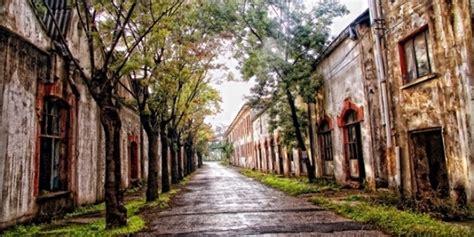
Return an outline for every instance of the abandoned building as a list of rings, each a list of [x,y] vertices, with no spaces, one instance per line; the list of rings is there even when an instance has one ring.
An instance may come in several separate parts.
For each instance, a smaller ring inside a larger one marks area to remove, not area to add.
[[[369,12],[365,11],[334,39],[319,59],[316,68],[316,73],[320,74],[324,81],[324,88],[318,96],[313,110],[315,115],[310,119],[314,120],[314,133],[316,137],[314,147],[317,166],[316,174],[320,177],[334,177],[339,184],[351,183],[355,188],[364,184],[370,188],[374,189],[377,182],[380,186],[386,185],[387,181],[383,131],[379,109],[380,105],[373,51],[373,43]]]
[[[471,1],[419,1],[396,0],[392,1],[369,1],[372,7],[353,21],[326,49],[317,62],[316,71],[324,80],[324,89],[316,95],[317,103],[310,105],[313,140],[310,148],[318,177],[334,178],[339,184],[372,189],[389,187],[411,197],[421,200],[433,197],[448,198],[462,204],[474,199],[474,99],[472,22],[474,18]],[[291,156],[298,153],[284,151],[278,147],[278,137],[261,127],[265,120],[265,113],[252,112],[254,152],[242,154],[241,147],[236,150],[233,164],[270,172],[291,175],[301,166]],[[250,141],[249,133],[234,133],[229,141]],[[235,124],[243,118],[240,112],[228,130],[235,131]]]
[[[395,1],[381,1],[380,18],[376,20],[382,23],[380,28],[384,35],[388,88],[391,94],[391,115],[393,139],[393,152],[388,163],[389,175],[397,178],[392,180],[391,186],[399,187],[403,192],[408,193],[420,199],[428,199],[434,196],[442,198],[449,197],[461,203],[474,199],[474,145],[473,141],[474,87],[473,66],[472,1],[465,0],[459,1],[419,1],[397,0]]]
[[[32,5],[30,1],[0,1],[0,82],[0,229],[25,221],[48,218],[76,206],[100,202],[104,200],[105,150],[104,137],[99,117],[99,111],[85,84],[64,52],[64,46],[57,40],[61,35],[66,38],[70,49],[77,60],[87,68],[88,56],[83,48],[86,41],[76,13],[67,5],[69,1],[46,1],[52,10],[61,32],[54,25],[50,15],[41,16]],[[122,188],[129,187],[133,180],[141,180],[146,178],[146,158],[147,145],[143,137],[139,118],[134,109],[125,106],[121,109],[122,129],[121,136]],[[121,96],[130,98],[125,89]]]

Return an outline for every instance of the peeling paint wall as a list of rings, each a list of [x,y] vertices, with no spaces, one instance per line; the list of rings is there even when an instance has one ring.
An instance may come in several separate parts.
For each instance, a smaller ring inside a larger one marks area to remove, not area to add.
[[[46,76],[46,70],[42,70],[47,64],[47,55],[8,33],[4,29],[0,27],[0,151],[0,229],[15,219],[21,220],[30,218],[36,210],[35,200],[33,195],[34,183],[34,173],[35,139],[37,127],[37,119],[35,105],[35,97],[38,78]]]
[[[54,214],[63,212],[65,208],[104,201],[105,163],[105,139],[99,117],[98,107],[77,72],[70,70],[68,63],[52,48],[52,44],[32,10],[28,1],[8,1],[0,1],[0,85],[0,229],[21,222],[37,218],[39,214],[51,217]],[[67,130],[68,130],[66,160],[67,191],[55,193],[38,193],[41,121],[44,101],[47,96],[53,96],[65,101],[69,105]],[[142,134],[145,141],[141,141],[139,117],[133,109],[124,106],[121,111],[122,125],[121,159],[122,163],[122,188],[130,187],[130,142],[132,141],[143,147],[143,158],[141,150],[138,153],[137,166],[139,179],[146,178],[147,174],[147,152],[146,134]],[[84,48],[84,35],[78,26],[77,15],[73,15],[71,22],[72,26],[67,36],[69,45],[76,58],[87,68],[88,55]],[[71,81],[79,93],[73,93]],[[125,94],[124,98],[129,100],[129,95]]]
[[[388,66],[388,75],[392,97],[392,112],[394,124],[396,145],[401,148],[401,170],[393,171],[400,174],[402,178],[402,186],[405,192],[419,196],[430,196],[419,188],[425,185],[417,178],[421,171],[414,168],[417,161],[410,147],[416,146],[410,139],[411,132],[432,128],[441,128],[443,139],[451,197],[456,200],[474,197],[472,184],[469,180],[473,160],[472,123],[471,117],[472,113],[472,88],[473,82],[472,71],[473,61],[472,56],[473,50],[470,0],[453,1],[431,0],[421,1],[395,0],[393,1],[382,1],[384,14],[387,62]],[[433,73],[428,78],[421,78],[410,84],[404,83],[401,67],[404,59],[400,54],[399,44],[424,27],[427,27]]]
[[[2,0],[0,3],[0,20],[1,18],[0,25],[18,34],[21,38],[26,39],[34,45],[39,48],[43,50],[47,50],[50,46],[50,41],[48,36],[39,23],[35,14],[30,5],[29,1],[7,0]]]
[[[100,123],[98,107],[92,97],[87,92],[88,88],[84,85],[80,85],[80,91],[81,95],[78,107],[78,122],[77,151],[77,168],[80,172],[77,178],[78,187],[77,192],[77,202],[83,204],[91,204],[103,199],[104,195],[103,187],[105,178],[105,145],[103,136],[103,129]],[[95,172],[95,174],[87,173],[87,171],[91,172]]]
[[[317,104],[315,105],[316,131],[323,121],[327,121],[331,130],[333,161],[322,161],[321,150],[317,149],[316,157],[319,161],[318,173],[321,177],[324,169],[328,173],[333,173],[337,182],[343,184],[350,182],[349,174],[350,164],[346,154],[345,139],[345,128],[338,122],[343,120],[345,106],[349,102],[360,108],[360,123],[362,152],[365,174],[365,180],[369,188],[375,188],[376,180],[382,183],[387,177],[384,168],[385,163],[384,142],[380,111],[379,97],[377,80],[375,76],[375,65],[373,57],[373,41],[370,27],[364,24],[357,26],[357,40],[344,35],[333,44],[337,44],[321,60],[317,67],[317,71],[321,74],[324,80],[324,91],[317,96]],[[319,143],[320,138],[317,133],[315,142]]]

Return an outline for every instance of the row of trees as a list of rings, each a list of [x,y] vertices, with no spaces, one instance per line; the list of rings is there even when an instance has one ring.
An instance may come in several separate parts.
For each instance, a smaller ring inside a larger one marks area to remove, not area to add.
[[[320,1],[309,8],[300,0],[197,0],[193,1],[175,0],[115,0],[111,1],[95,0],[71,0],[71,7],[76,12],[87,43],[88,62],[78,60],[68,47],[68,40],[61,34],[57,40],[67,52],[67,56],[83,79],[100,110],[100,118],[105,134],[106,173],[105,178],[106,222],[108,228],[125,225],[127,221],[120,185],[120,134],[121,126],[120,109],[124,102],[136,107],[149,142],[149,173],[146,196],[148,202],[158,198],[158,139],[162,144],[162,192],[169,191],[171,183],[175,183],[193,168],[191,162],[180,165],[179,152],[183,146],[187,156],[205,151],[206,140],[210,138],[210,127],[204,123],[205,117],[218,112],[220,97],[218,92],[210,86],[209,71],[221,67],[214,62],[224,40],[233,41],[235,58],[240,59],[242,75],[247,80],[254,78],[257,82],[251,98],[254,105],[270,104],[278,111],[289,114],[276,116],[277,127],[290,129],[285,134],[294,134],[299,149],[306,155],[302,117],[295,103],[295,97],[301,96],[308,102],[313,102],[315,93],[321,86],[321,80],[313,76],[315,62],[328,41],[330,24],[333,18],[344,14],[347,10],[336,1]],[[118,94],[118,87],[127,88],[134,98],[132,102],[123,101]],[[45,0],[31,0],[45,14],[54,14]],[[168,178],[167,160],[171,161],[171,182]],[[314,171],[310,159],[305,159],[309,171]],[[309,172],[310,180],[314,178],[314,173]],[[59,24],[53,20],[53,24],[59,29]],[[168,159],[168,146],[172,156]],[[292,126],[282,126],[289,121]]]
[[[191,157],[195,154],[202,159],[202,153],[205,152],[207,142],[212,136],[211,127],[205,123],[205,117],[219,112],[220,95],[211,85],[209,71],[221,67],[213,61],[219,51],[222,42],[219,29],[209,25],[211,14],[208,3],[204,1],[160,0],[129,1],[125,0],[110,1],[92,0],[76,0],[69,3],[71,8],[78,18],[87,46],[88,60],[79,61],[72,51],[66,35],[61,35],[55,40],[66,52],[66,56],[80,75],[98,106],[100,111],[100,120],[105,133],[105,162],[106,168],[105,181],[106,225],[109,229],[127,224],[127,212],[123,204],[123,194],[120,190],[121,171],[120,152],[120,138],[121,124],[120,109],[125,104],[135,107],[139,113],[142,126],[146,133],[149,145],[148,156],[149,161],[146,200],[150,202],[158,199],[158,161],[158,141],[162,144],[161,164],[162,170],[162,192],[170,191],[170,185],[177,182],[196,168]],[[59,33],[59,24],[55,21],[53,9],[45,0],[32,0],[33,4],[41,14],[49,14]],[[124,88],[134,97],[133,101],[127,101],[120,97],[118,88]],[[168,160],[171,160],[171,182],[168,177]],[[181,147],[185,150],[185,160],[181,156]],[[168,147],[172,157],[168,158]]]

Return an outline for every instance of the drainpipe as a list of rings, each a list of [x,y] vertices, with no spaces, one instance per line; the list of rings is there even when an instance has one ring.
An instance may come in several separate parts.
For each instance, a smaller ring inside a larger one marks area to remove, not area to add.
[[[375,26],[375,45],[376,49],[375,57],[377,72],[377,76],[379,83],[379,87],[381,91],[381,101],[383,106],[380,108],[382,113],[385,126],[387,154],[388,157],[392,151],[393,145],[389,106],[389,102],[388,93],[386,73],[385,62],[385,57],[382,44],[384,35],[384,31],[383,14],[382,15],[380,0],[369,0],[369,7],[371,19],[371,23]],[[396,174],[391,174],[397,177],[395,181],[398,187],[400,184],[400,174],[397,173],[400,172],[400,167],[396,164]],[[398,158],[395,158],[395,162],[398,164]]]

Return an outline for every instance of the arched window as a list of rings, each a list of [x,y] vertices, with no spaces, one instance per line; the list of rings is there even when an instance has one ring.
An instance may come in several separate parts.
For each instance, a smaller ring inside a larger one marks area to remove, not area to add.
[[[348,158],[358,160],[362,159],[361,140],[360,127],[360,123],[356,120],[357,116],[355,111],[353,110],[349,110],[345,116],[344,123],[345,121],[346,139],[346,150]]]
[[[324,161],[329,161],[333,160],[332,138],[331,132],[331,128],[328,120],[323,120],[318,129],[319,141],[320,147],[321,159]]]

